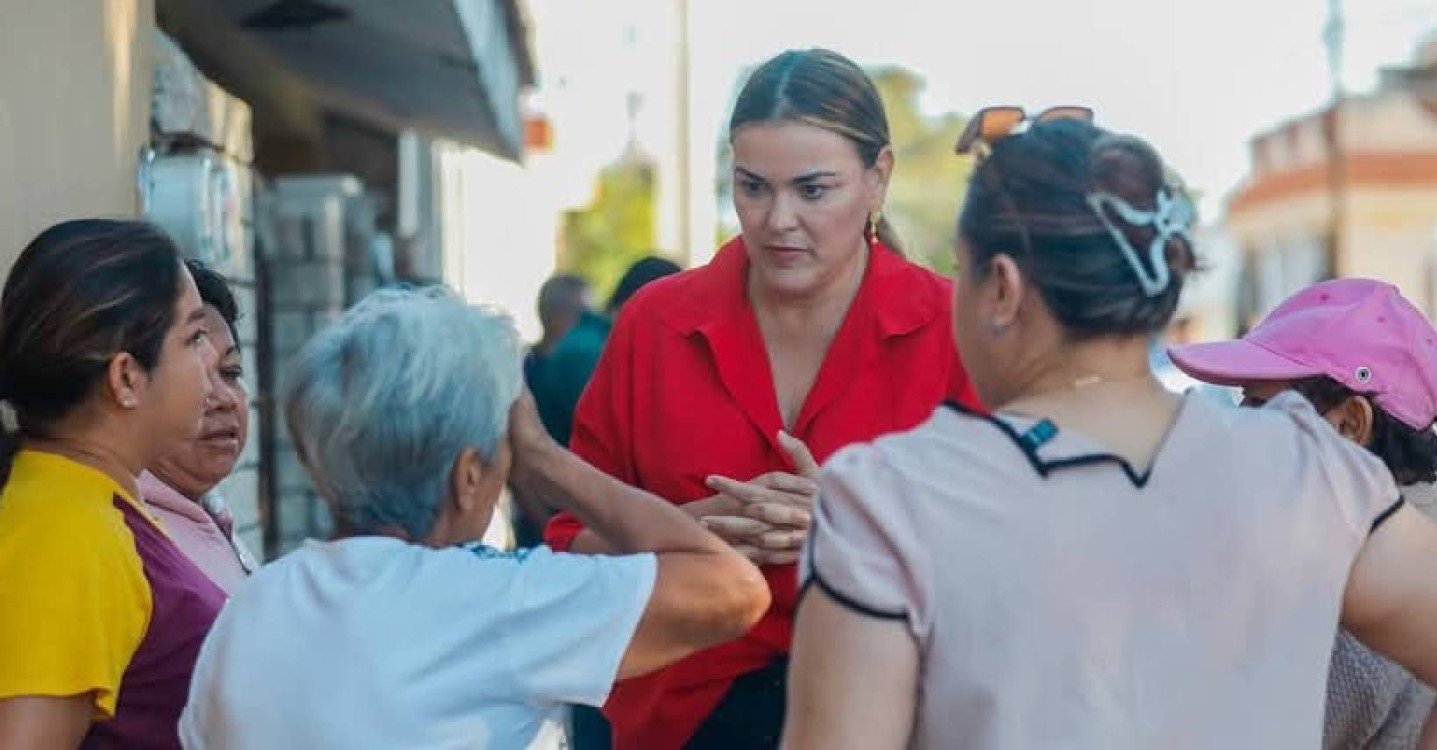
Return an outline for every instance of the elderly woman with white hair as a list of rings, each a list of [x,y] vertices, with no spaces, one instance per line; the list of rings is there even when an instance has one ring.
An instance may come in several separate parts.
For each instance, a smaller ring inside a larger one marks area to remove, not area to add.
[[[235,592],[202,649],[180,731],[187,748],[435,747],[523,748],[533,739],[543,720],[567,703],[601,705],[615,680],[642,674],[744,633],[768,607],[769,593],[758,569],[671,504],[617,482],[577,459],[549,438],[520,382],[520,339],[506,315],[466,305],[446,289],[385,291],[366,299],[308,345],[292,369],[285,407],[288,425],[307,470],[335,516],[340,538],[313,542],[261,570]],[[556,554],[544,547],[507,554],[478,544],[507,480],[552,499],[583,518],[619,551],[613,556]]]

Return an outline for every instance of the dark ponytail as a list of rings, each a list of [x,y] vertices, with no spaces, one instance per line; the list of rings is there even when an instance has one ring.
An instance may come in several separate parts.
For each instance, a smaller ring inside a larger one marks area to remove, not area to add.
[[[171,326],[182,277],[181,257],[174,243],[161,231],[140,221],[78,220],[60,223],[42,232],[24,249],[9,273],[0,302],[0,395],[15,420],[0,431],[0,479],[8,480],[10,465],[22,439],[46,437],[51,427],[85,402],[117,353],[128,352],[147,370],[157,365],[166,332]]]

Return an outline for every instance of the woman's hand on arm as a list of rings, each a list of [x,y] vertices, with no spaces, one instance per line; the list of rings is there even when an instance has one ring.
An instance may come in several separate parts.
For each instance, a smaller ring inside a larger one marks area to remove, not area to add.
[[[53,750],[57,748],[77,748],[88,731],[93,717],[94,705],[92,696],[87,693],[68,697],[38,696],[17,696],[0,700],[0,737],[6,750]]]
[[[812,586],[804,595],[795,623],[788,687],[788,705],[782,743],[784,750],[881,750],[907,748],[912,729],[918,689],[919,650],[904,620],[879,618],[855,612],[838,603],[819,586]]]
[[[796,473],[781,471],[769,472],[744,482],[720,476],[711,477],[705,482],[715,495],[683,504],[678,507],[755,564],[763,566],[795,563],[806,537],[813,505],[817,497],[819,466],[803,442],[780,431],[778,439]],[[585,528],[574,539],[569,549],[578,553],[601,554],[614,552],[613,547],[599,534]],[[529,431],[537,444],[547,438],[534,413]]]

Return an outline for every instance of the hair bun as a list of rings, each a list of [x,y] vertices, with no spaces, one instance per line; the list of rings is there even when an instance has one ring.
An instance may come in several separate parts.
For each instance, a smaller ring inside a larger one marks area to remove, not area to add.
[[[1069,119],[1035,124],[1022,133],[1000,140],[972,175],[959,224],[976,268],[984,268],[995,254],[1014,255],[1059,324],[1073,337],[1145,335],[1164,329],[1176,310],[1186,274],[1197,264],[1191,232],[1197,214],[1181,183],[1172,179],[1156,150],[1136,137],[1109,133],[1094,125]]]

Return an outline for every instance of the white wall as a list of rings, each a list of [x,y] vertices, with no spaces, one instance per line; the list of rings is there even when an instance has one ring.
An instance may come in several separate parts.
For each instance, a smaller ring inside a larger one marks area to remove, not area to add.
[[[445,281],[471,301],[501,305],[513,315],[526,340],[535,341],[541,332],[534,303],[541,283],[554,272],[556,240],[559,229],[560,199],[547,186],[554,180],[542,157],[531,160],[527,168],[472,149],[449,144],[436,145],[440,216]]]

